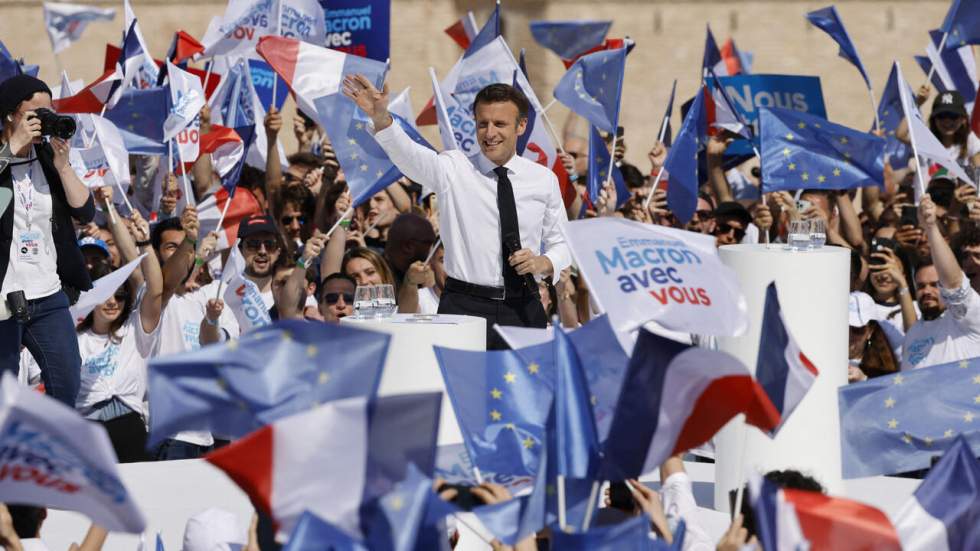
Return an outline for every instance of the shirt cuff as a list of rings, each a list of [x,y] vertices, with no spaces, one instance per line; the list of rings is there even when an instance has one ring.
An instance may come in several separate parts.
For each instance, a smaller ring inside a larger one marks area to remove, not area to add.
[[[966,315],[972,297],[973,301],[980,302],[980,298],[972,287],[969,279],[966,274],[961,272],[961,283],[959,287],[955,289],[948,289],[940,285],[940,295],[947,304],[947,308],[956,319],[961,319]]]

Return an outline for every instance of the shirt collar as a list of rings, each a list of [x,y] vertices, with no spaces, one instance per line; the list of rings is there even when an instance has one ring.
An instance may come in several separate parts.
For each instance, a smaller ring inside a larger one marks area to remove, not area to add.
[[[493,172],[497,165],[486,157],[481,151],[477,151],[471,158],[472,162],[482,174],[490,176]],[[508,169],[509,174],[516,172],[516,163],[519,156],[516,152],[503,166]]]

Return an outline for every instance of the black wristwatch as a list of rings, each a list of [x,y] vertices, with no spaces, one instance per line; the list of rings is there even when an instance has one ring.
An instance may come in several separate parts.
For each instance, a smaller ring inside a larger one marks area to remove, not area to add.
[[[140,248],[152,245],[150,240],[146,240],[144,241],[137,241],[136,240],[135,245]]]

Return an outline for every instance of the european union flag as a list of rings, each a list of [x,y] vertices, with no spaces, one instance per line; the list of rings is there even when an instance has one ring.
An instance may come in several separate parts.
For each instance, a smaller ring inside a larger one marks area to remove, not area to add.
[[[591,124],[609,133],[616,132],[618,124],[627,48],[618,48],[610,50],[599,51],[579,58],[565,74],[554,89],[555,98],[576,113],[587,119]]]
[[[613,21],[598,21],[581,20],[577,21],[532,21],[529,26],[533,39],[540,45],[554,52],[562,59],[571,60],[604,43],[607,34]]]
[[[589,200],[594,204],[597,200],[602,187],[607,183],[610,167],[612,167],[612,179],[616,187],[617,197],[617,209],[629,199],[630,194],[620,170],[615,164],[611,162],[611,157],[606,143],[595,126],[590,125],[590,129],[587,190],[589,194]]]
[[[590,400],[592,404],[600,443],[604,442],[608,434],[624,378],[628,368],[629,358],[611,325],[608,315],[604,314],[593,319],[571,332],[568,336],[582,366],[591,392]]]
[[[552,530],[552,548],[567,551],[664,551],[681,548],[668,545],[663,539],[651,540],[649,518],[645,515],[640,515],[629,520],[616,524],[594,528],[585,532],[567,533],[560,530]]]
[[[971,44],[980,44],[980,7],[976,0],[953,0],[950,8],[939,30],[948,34],[943,50],[948,50]]]
[[[545,428],[553,394],[554,374],[552,345],[547,343],[518,350],[478,352],[435,347],[435,351],[451,402],[471,460],[481,472],[522,476],[532,476],[538,469],[538,460],[544,440]]]
[[[249,333],[239,339],[204,347],[198,350],[153,359],[149,366],[149,400],[151,404],[150,446],[181,430],[207,430],[229,436],[239,437],[281,418],[329,401],[358,396],[373,396],[376,392],[390,341],[389,335],[342,326],[295,320],[285,320]]]
[[[883,159],[885,140],[876,136],[835,124],[816,116],[792,110],[777,108],[760,108],[760,124],[763,193],[808,188],[836,190],[883,184]]]
[[[592,408],[591,395],[579,357],[570,344],[568,335],[560,330],[554,330],[554,357],[556,378],[554,400],[554,429],[557,447],[556,454],[557,473],[569,478],[593,479],[598,470],[599,460],[599,440]]]
[[[367,508],[361,509],[362,527],[365,534],[367,547],[373,550],[412,551],[416,546],[420,528],[426,520],[426,509],[430,499],[439,499],[432,491],[433,481],[411,463],[405,478]]]
[[[888,157],[890,165],[896,169],[907,167],[909,157],[913,154],[910,146],[896,137],[896,130],[904,118],[904,113],[901,101],[897,68],[893,66],[878,105],[878,116],[882,130],[885,134],[885,143],[884,155]],[[910,92],[911,97],[915,94]]]
[[[305,511],[293,529],[286,544],[282,547],[282,551],[323,551],[327,549],[334,551],[367,551],[367,547],[356,541],[350,536],[333,525],[309,511]]]
[[[694,100],[685,117],[680,131],[665,160],[665,169],[669,174],[669,184],[667,192],[668,207],[682,224],[686,224],[693,216],[696,209],[699,184],[699,170],[698,155],[707,140],[707,115],[704,102],[705,89],[701,88],[696,94]]]
[[[128,88],[122,94],[119,102],[105,113],[105,117],[114,123],[122,134],[126,148],[131,154],[162,155],[166,153],[166,148],[163,143],[163,124],[169,112],[170,93],[166,86],[144,89]]]
[[[839,389],[843,475],[846,479],[860,477],[892,474],[928,468],[933,458],[948,450],[957,435],[963,435],[975,455],[980,455],[980,357],[870,379],[864,382],[844,386]]]
[[[858,69],[868,88],[871,88],[870,81],[854,45],[836,10],[834,5],[807,13],[806,18],[815,26],[822,30],[839,44],[839,56],[849,61]]]

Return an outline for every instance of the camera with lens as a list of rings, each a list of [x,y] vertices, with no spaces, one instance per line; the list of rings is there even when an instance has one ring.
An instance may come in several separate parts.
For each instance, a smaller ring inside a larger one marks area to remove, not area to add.
[[[39,108],[35,110],[36,117],[41,121],[41,132],[43,136],[53,136],[58,137],[64,140],[70,140],[76,131],[76,123],[73,117],[58,114],[51,110],[46,108]]]

